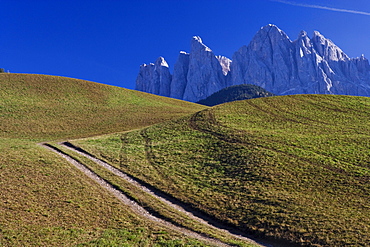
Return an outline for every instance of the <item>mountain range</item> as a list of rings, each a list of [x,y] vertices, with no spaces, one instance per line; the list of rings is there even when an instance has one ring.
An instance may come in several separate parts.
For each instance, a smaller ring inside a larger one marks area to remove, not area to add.
[[[261,87],[277,95],[300,94],[335,94],[365,96],[370,96],[370,67],[369,62],[364,56],[353,58],[348,57],[343,51],[330,40],[316,30],[310,38],[304,30],[300,32],[297,39],[293,41],[281,30],[275,25],[269,24],[258,31],[248,46],[243,46],[233,54],[232,60],[223,56],[216,56],[210,48],[205,45],[199,36],[194,36],[191,41],[190,53],[181,51],[171,75],[169,66],[163,57],[159,57],[154,63],[141,65],[136,82],[136,90],[193,102],[197,102],[226,87],[243,84],[253,84]]]

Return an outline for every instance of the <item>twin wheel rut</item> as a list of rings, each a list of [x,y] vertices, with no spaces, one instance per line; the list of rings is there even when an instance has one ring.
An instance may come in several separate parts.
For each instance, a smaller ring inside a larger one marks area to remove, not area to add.
[[[114,167],[103,161],[94,157],[82,149],[68,142],[63,142],[58,144],[87,158],[133,185],[137,188],[165,203],[168,206],[176,210],[180,213],[185,214],[190,218],[208,227],[224,232],[232,238],[248,242],[257,246],[273,246],[260,243],[242,235],[244,234],[234,229],[231,229],[224,225],[195,210],[187,208],[185,205],[173,198],[168,197],[162,192],[133,178]],[[158,217],[152,214],[133,200],[131,199],[113,185],[86,166],[59,149],[49,144],[43,143],[41,145],[49,150],[54,152],[64,158],[87,176],[96,182],[102,187],[117,198],[124,204],[128,206],[137,214],[149,220],[166,227],[174,231],[179,232],[189,237],[197,239],[216,246],[231,246],[219,240],[183,227],[175,225],[169,221]]]

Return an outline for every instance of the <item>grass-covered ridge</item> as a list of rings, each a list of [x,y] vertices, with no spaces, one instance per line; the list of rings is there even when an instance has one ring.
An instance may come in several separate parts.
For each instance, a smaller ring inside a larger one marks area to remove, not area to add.
[[[293,96],[270,97],[224,104],[180,119],[127,133],[104,136],[75,142],[90,152],[107,160],[121,169],[218,218],[247,231],[309,245],[330,246],[364,246],[370,242],[370,204],[369,200],[370,188],[370,98],[359,97],[324,95],[295,95]]]
[[[0,129],[1,137],[20,138],[50,139],[80,137],[84,137],[99,134],[135,129],[181,116],[203,109],[204,107],[191,103],[112,86],[86,81],[62,77],[40,75],[12,74],[2,73],[0,77]]]
[[[66,161],[42,147],[35,142],[75,138],[135,129],[193,113],[204,108],[195,104],[134,91],[76,79],[52,76],[2,73],[0,79],[0,246],[191,246],[204,244],[147,221],[135,214],[113,196]]]

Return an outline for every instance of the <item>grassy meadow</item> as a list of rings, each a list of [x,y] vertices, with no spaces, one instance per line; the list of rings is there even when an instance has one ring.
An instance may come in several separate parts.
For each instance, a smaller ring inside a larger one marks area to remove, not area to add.
[[[370,201],[370,98],[360,97],[325,95],[295,95],[263,98],[229,103],[211,108],[171,121],[132,131],[72,141],[77,145],[132,175],[218,219],[255,235],[284,240],[291,243],[312,246],[366,246],[370,241]]]
[[[21,139],[48,140],[83,137],[128,130],[139,128],[189,114],[205,108],[206,107],[182,101],[153,95],[145,93],[82,80],[54,76],[40,75],[16,74],[0,73],[0,137]]]
[[[16,74],[0,74],[0,242],[0,246],[195,246],[207,246],[204,243],[191,239],[150,222],[136,215],[120,202],[66,161],[35,143],[46,141],[85,137],[140,128],[193,113],[204,108],[203,106],[129,90],[81,80],[53,76]]]

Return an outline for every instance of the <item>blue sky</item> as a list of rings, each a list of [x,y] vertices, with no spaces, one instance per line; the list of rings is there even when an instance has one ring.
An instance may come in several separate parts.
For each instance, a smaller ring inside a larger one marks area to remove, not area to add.
[[[370,59],[370,0],[219,0],[50,0],[0,0],[0,67],[15,73],[29,73],[58,75],[88,80],[133,89],[140,64],[153,62],[160,56],[164,56],[172,69],[179,52],[183,50],[189,52],[191,36],[197,35],[201,37],[204,43],[212,49],[216,55],[223,55],[231,58],[233,53],[243,45],[247,45],[260,28],[270,23],[275,24],[289,35],[290,39],[295,40],[301,30],[307,31],[310,37],[314,30],[318,30],[326,37],[332,40],[352,58],[363,54]]]

